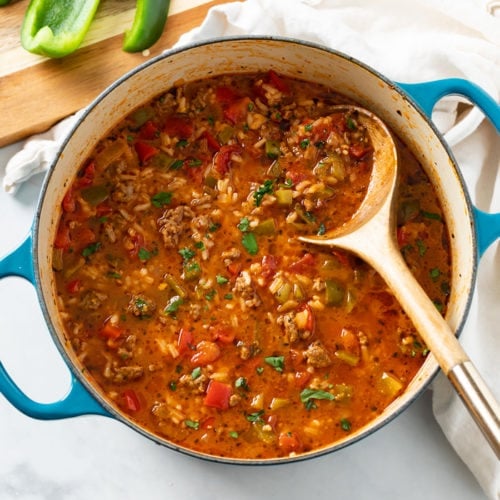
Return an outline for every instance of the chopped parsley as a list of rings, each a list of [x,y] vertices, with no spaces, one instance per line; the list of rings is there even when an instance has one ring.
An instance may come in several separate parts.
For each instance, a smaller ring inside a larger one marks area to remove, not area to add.
[[[436,213],[424,211],[425,210],[421,210],[420,212],[423,217],[428,219],[441,221],[442,219],[440,215]]]
[[[234,384],[236,388],[242,389],[248,391],[249,389],[248,382],[247,384],[247,379],[244,377],[240,377],[238,378],[237,378]]]
[[[248,232],[250,227],[249,219],[246,217],[245,217],[241,219],[237,227],[242,232]]]
[[[194,421],[189,419],[186,419],[184,422],[187,427],[196,430],[198,430],[200,426],[200,424],[198,421]]]
[[[259,207],[265,194],[269,194],[273,192],[273,180],[268,179],[253,193],[254,202],[255,206]]]
[[[271,356],[264,358],[264,360],[268,365],[272,366],[275,370],[279,372],[283,372],[284,366],[284,356]]]
[[[434,268],[430,270],[429,275],[432,280],[432,281],[436,282],[439,278],[441,276],[441,272],[438,268]]]
[[[188,166],[191,167],[197,167],[202,165],[202,161],[199,159],[193,158],[195,159],[190,159],[188,162]]]
[[[346,124],[348,129],[352,131],[355,131],[357,128],[356,122],[349,116],[347,119]]]
[[[340,421],[340,423],[341,429],[347,432],[351,430],[351,423],[348,419],[344,418],[343,417]]]
[[[143,247],[141,247],[138,252],[138,256],[141,261],[146,261],[150,259],[154,256],[157,255],[157,249],[150,251],[146,249]]]
[[[167,192],[161,191],[151,197],[151,202],[155,207],[160,208],[166,205],[170,204],[172,197],[173,194],[171,192]]]
[[[229,279],[221,275],[216,275],[216,280],[217,284],[222,285],[228,283]]]
[[[254,423],[263,422],[262,415],[263,417],[264,411],[265,410],[259,410],[259,411],[249,414],[246,415],[246,419],[250,422]]]
[[[332,393],[322,390],[313,389],[309,388],[305,388],[300,394],[301,401],[305,406],[307,410],[309,410],[317,408],[315,400],[328,400],[332,401],[336,398]]]
[[[425,244],[422,240],[418,239],[417,238],[416,243],[417,247],[419,255],[419,256],[423,257],[425,254],[427,250],[427,248]]]
[[[179,250],[178,254],[179,253],[185,261],[187,261],[191,259],[196,255],[195,251],[192,250],[186,247],[184,248]]]
[[[82,256],[86,258],[98,251],[101,246],[101,242],[96,242],[89,245],[82,250]]]
[[[180,170],[182,167],[184,163],[184,160],[178,159],[172,162],[172,163],[169,167],[170,170]]]
[[[242,244],[249,254],[254,255],[258,254],[258,244],[256,238],[254,234],[250,232],[248,232],[243,234],[242,240]]]
[[[174,315],[178,310],[183,303],[183,299],[179,296],[176,295],[171,298],[164,309],[164,312],[169,315]]]

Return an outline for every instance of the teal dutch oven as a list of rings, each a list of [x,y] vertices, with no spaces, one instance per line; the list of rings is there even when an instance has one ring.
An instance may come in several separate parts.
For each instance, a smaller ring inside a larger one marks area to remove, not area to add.
[[[19,247],[0,260],[0,277],[19,276],[28,280],[36,289],[40,305],[51,336],[71,372],[71,385],[66,396],[52,403],[44,404],[34,401],[21,391],[0,362],[0,391],[10,403],[25,414],[38,419],[60,419],[90,414],[112,417],[158,443],[187,454],[228,463],[280,463],[298,460],[334,451],[359,440],[378,429],[398,415],[425,390],[440,368],[431,354],[407,389],[378,417],[360,430],[325,448],[295,457],[264,460],[236,460],[207,456],[172,443],[139,426],[113,405],[91,380],[84,375],[80,364],[66,338],[56,305],[56,294],[51,268],[52,246],[65,190],[81,165],[99,139],[115,124],[132,110],[173,86],[176,82],[194,80],[219,74],[275,70],[283,74],[327,85],[376,113],[404,141],[421,163],[436,189],[449,227],[453,268],[450,299],[446,320],[454,332],[459,335],[466,319],[475,285],[478,264],[486,248],[500,237],[500,214],[487,214],[473,205],[458,166],[448,145],[431,120],[431,114],[437,101],[448,95],[464,96],[484,112],[500,132],[500,107],[489,95],[473,83],[460,79],[449,79],[415,84],[395,83],[361,62],[334,50],[299,40],[270,37],[239,37],[212,40],[169,51],[131,71],[107,89],[90,104],[66,138],[45,179],[31,231]]]

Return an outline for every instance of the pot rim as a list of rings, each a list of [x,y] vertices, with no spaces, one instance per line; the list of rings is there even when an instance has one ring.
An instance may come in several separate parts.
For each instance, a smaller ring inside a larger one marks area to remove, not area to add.
[[[170,449],[194,457],[214,462],[235,465],[267,465],[286,464],[323,456],[351,445],[367,437],[393,420],[403,412],[426,391],[440,370],[436,360],[432,358],[433,365],[426,380],[415,394],[375,424],[371,423],[366,424],[357,435],[315,450],[295,456],[266,459],[248,459],[230,458],[210,455],[177,445],[152,433],[118,411],[82,373],[72,359],[56,330],[42,292],[39,253],[39,239],[45,235],[40,233],[39,220],[47,190],[52,178],[53,172],[71,139],[81,125],[102,100],[135,75],[171,57],[203,46],[233,42],[251,42],[268,41],[303,46],[323,51],[345,60],[367,71],[387,85],[391,91],[395,92],[415,110],[431,129],[445,151],[461,188],[467,210],[467,216],[472,227],[472,248],[474,263],[472,267],[470,292],[464,305],[462,317],[456,328],[456,335],[459,336],[467,319],[471,304],[477,276],[478,251],[476,230],[472,202],[461,172],[450,148],[435,125],[422,109],[417,101],[394,82],[367,64],[345,53],[318,43],[291,37],[279,36],[243,35],[237,36],[217,37],[194,42],[171,48],[128,71],[105,89],[86,107],[66,135],[43,181],[32,229],[33,239],[33,256],[36,290],[43,315],[51,336],[70,371],[93,397],[111,416],[149,439]]]

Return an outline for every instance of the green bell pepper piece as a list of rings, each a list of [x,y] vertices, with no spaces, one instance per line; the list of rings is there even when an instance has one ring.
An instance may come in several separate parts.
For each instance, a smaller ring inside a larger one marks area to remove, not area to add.
[[[170,0],[138,0],[133,23],[131,29],[126,31],[122,49],[127,52],[139,52],[149,48],[158,41],[162,34],[166,23],[170,4]]]
[[[29,52],[54,58],[59,58],[73,53],[82,43],[101,0],[31,0],[25,14],[21,30],[21,44]]]
[[[4,6],[9,4],[12,0],[0,0],[0,6]]]

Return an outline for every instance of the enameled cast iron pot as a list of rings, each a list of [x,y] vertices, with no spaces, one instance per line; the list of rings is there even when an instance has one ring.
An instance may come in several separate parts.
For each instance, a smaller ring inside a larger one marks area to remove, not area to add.
[[[500,236],[500,214],[485,214],[472,205],[459,170],[447,145],[429,118],[435,103],[445,95],[458,94],[465,96],[480,107],[500,132],[500,107],[478,87],[464,80],[450,79],[418,84],[396,84],[360,62],[338,52],[302,41],[270,37],[246,37],[213,40],[170,51],[144,64],[126,75],[101,94],[86,110],[65,141],[44,183],[32,229],[25,241],[13,252],[0,260],[0,276],[16,275],[28,279],[36,288],[44,316],[54,341],[73,375],[69,392],[62,400],[49,404],[40,404],[28,398],[16,385],[0,363],[0,391],[14,406],[27,415],[41,419],[56,419],[88,414],[95,414],[113,417],[159,443],[194,456],[230,463],[272,463],[293,461],[334,451],[360,439],[379,428],[397,415],[422,393],[439,369],[431,354],[406,391],[377,418],[365,427],[332,445],[299,457],[274,459],[265,461],[220,459],[185,449],[153,435],[133,422],[108,402],[98,388],[82,374],[81,366],[71,349],[56,308],[56,296],[51,266],[53,241],[66,188],[99,139],[116,123],[135,108],[170,88],[175,84],[220,74],[275,70],[286,75],[324,84],[333,88],[379,115],[408,146],[420,161],[437,190],[449,226],[453,267],[450,300],[446,319],[454,332],[459,334],[466,318],[474,287],[478,261],[485,249]]]

